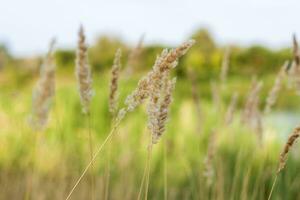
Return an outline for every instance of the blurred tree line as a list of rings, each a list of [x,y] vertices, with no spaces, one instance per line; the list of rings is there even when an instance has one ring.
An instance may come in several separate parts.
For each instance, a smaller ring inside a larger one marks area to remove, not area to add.
[[[110,69],[117,48],[122,48],[123,54],[123,67],[132,67],[135,72],[147,70],[152,66],[157,56],[165,46],[159,44],[151,45],[143,45],[138,55],[134,57],[135,62],[129,62],[130,55],[136,50],[136,46],[129,46],[120,39],[108,36],[101,36],[92,44],[90,44],[89,55],[90,63],[94,71],[101,71]],[[250,72],[252,74],[263,75],[269,73],[276,73],[284,61],[291,58],[291,50],[287,48],[283,49],[273,50],[263,46],[255,45],[247,47],[243,47],[236,45],[230,45],[230,74],[235,75],[235,74],[248,76]],[[207,79],[219,73],[224,52],[227,47],[216,44],[209,31],[205,29],[200,29],[190,36],[195,39],[197,43],[180,62],[176,72],[178,76],[185,76],[187,69],[190,68],[197,72],[200,79]],[[42,59],[41,57],[31,58],[15,58],[11,55],[6,47],[0,45],[0,69],[8,68],[12,69],[15,73],[25,74],[32,74],[32,72],[38,73],[38,68]],[[75,49],[58,49],[56,53],[56,59],[58,70],[73,70],[75,63]],[[128,66],[129,63],[134,63],[134,66]]]

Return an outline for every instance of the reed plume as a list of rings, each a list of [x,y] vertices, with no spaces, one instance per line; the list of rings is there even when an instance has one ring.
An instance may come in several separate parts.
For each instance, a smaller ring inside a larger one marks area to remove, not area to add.
[[[299,67],[300,65],[300,55],[299,48],[297,40],[295,33],[293,36],[293,59],[297,67]]]
[[[297,40],[296,35],[293,35],[293,61],[289,70],[288,69],[288,74],[290,75],[293,85],[296,89],[298,94],[300,94],[300,60],[300,53],[298,44]]]
[[[27,185],[26,189],[25,198],[30,198],[33,192],[33,183],[34,167],[36,164],[36,159],[38,151],[38,145],[40,141],[42,135],[38,133],[45,128],[47,123],[50,109],[55,93],[55,73],[54,50],[54,46],[56,42],[53,38],[50,43],[48,51],[46,55],[43,60],[42,64],[40,68],[40,76],[38,81],[33,91],[32,100],[32,112],[30,117],[29,122],[33,129],[36,131],[33,136],[30,144],[31,148],[31,155],[32,160],[30,161],[31,167],[29,171],[30,175],[27,179]]]
[[[225,124],[228,125],[232,123],[234,114],[236,107],[238,97],[238,93],[236,92],[234,93],[232,94],[234,95],[232,95],[230,103],[226,112],[225,119]]]
[[[224,56],[222,61],[221,72],[220,76],[220,80],[222,84],[223,85],[224,85],[227,79],[227,76],[229,68],[230,51],[230,49],[228,46],[225,51]]]
[[[43,61],[40,71],[40,78],[33,93],[32,106],[32,110],[31,123],[34,128],[39,130],[44,128],[47,122],[50,108],[51,104],[51,102],[55,93],[55,70],[54,55],[54,51],[55,39],[53,39],[50,43],[48,52],[47,53]]]
[[[125,107],[119,110],[115,121],[110,132],[106,138],[101,145],[97,148],[96,153],[92,156],[91,160],[85,168],[83,172],[77,180],[66,198],[66,200],[70,199],[71,196],[80,182],[94,162],[99,154],[102,150],[105,145],[109,142],[119,126],[120,123],[127,113],[132,111],[138,106],[144,102],[149,96],[152,91],[150,86],[153,84],[157,84],[153,80],[161,82],[164,73],[169,74],[170,70],[176,66],[178,59],[182,56],[192,47],[195,42],[194,40],[190,40],[184,43],[178,47],[169,51],[165,49],[162,53],[162,55],[157,58],[152,70],[145,76],[140,79],[136,88],[132,93],[128,95],[125,101]]]
[[[147,199],[148,195],[149,176],[150,172],[152,149],[153,144],[157,143],[158,140],[164,131],[167,118],[168,114],[168,108],[171,101],[171,94],[173,89],[175,85],[175,78],[171,81],[168,80],[170,70],[177,66],[178,58],[184,55],[187,51],[195,42],[191,40],[174,49],[170,51],[164,49],[160,56],[158,56],[151,72],[146,76],[148,81],[148,97],[150,97],[148,108],[148,127],[151,132],[151,141],[148,147],[148,157],[145,172],[146,176],[145,199]],[[143,178],[141,186],[143,185],[144,178]]]
[[[78,35],[79,37],[78,44],[76,58],[76,75],[78,83],[79,91],[82,107],[82,109],[83,113],[88,114],[90,111],[90,104],[92,96],[93,96],[92,81],[91,73],[88,61],[87,51],[88,49],[86,43],[85,45],[85,40],[84,29],[81,25],[79,31]]]
[[[290,150],[295,143],[298,138],[299,138],[300,134],[300,125],[298,125],[293,131],[291,135],[289,137],[280,155],[279,160],[278,169],[277,167],[276,175],[271,188],[268,198],[268,200],[270,200],[274,189],[276,184],[277,178],[280,172],[284,169],[288,158],[288,154],[290,151]]]
[[[110,90],[109,99],[109,109],[110,113],[114,116],[118,108],[118,83],[121,66],[121,53],[122,55],[121,49],[118,49],[116,52],[115,56],[114,61],[111,72]]]
[[[93,171],[93,162],[92,162],[93,158],[93,146],[91,130],[90,104],[93,94],[91,73],[88,61],[88,57],[87,52],[88,48],[85,42],[85,38],[83,26],[81,25],[79,29],[78,36],[79,37],[76,58],[76,75],[79,89],[79,93],[81,101],[82,109],[83,113],[87,115],[86,116],[88,121],[88,133],[89,147],[90,159],[92,163],[92,171]],[[91,176],[91,200],[95,199],[94,195],[95,187],[95,177]]]
[[[292,134],[290,135],[286,144],[285,145],[283,150],[280,155],[279,164],[277,171],[277,173],[280,173],[284,168],[285,167],[288,156],[290,149],[296,141],[297,139],[300,135],[300,126],[297,126],[294,130]]]
[[[178,47],[169,51],[167,49],[163,50],[163,51],[160,56],[158,56],[154,65],[151,71],[139,81],[136,89],[129,95],[127,97],[125,101],[125,105],[127,106],[126,110],[129,111],[133,111],[137,106],[141,104],[148,98],[151,93],[153,93],[153,85],[159,85],[162,79],[164,73],[168,74],[172,68],[173,69],[177,64],[177,60],[182,56],[192,47],[195,42],[194,40],[190,40],[190,41],[184,43]],[[124,114],[124,110],[120,110],[123,112]]]
[[[148,115],[149,119],[148,123],[148,127],[151,132],[152,136],[152,144],[156,144],[161,136],[165,130],[165,125],[168,118],[169,106],[172,101],[172,93],[175,87],[176,81],[176,77],[171,80],[166,76],[164,79],[162,90],[159,95],[160,95],[157,100],[157,96],[153,95],[150,99],[150,101],[148,107]]]
[[[267,97],[265,105],[264,112],[266,114],[270,112],[272,107],[275,103],[278,97],[278,95],[282,87],[282,84],[285,73],[289,65],[289,63],[287,60],[281,68],[277,76],[276,77],[274,84]]]

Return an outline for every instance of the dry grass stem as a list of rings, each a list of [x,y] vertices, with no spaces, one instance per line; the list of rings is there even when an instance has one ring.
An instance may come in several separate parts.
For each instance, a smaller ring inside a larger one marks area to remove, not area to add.
[[[259,94],[263,85],[263,83],[261,82],[257,82],[255,79],[252,84],[250,92],[246,101],[246,102],[242,118],[242,122],[245,123],[251,127],[255,132],[258,136],[261,141],[262,137],[263,129],[261,112],[260,110],[259,107],[260,100],[259,102],[260,96]]]
[[[217,131],[213,130],[210,136],[209,141],[207,152],[206,156],[204,160],[204,170],[203,175],[206,179],[206,183],[208,187],[209,186],[213,183],[213,181],[215,174],[213,163],[213,160],[215,155],[216,137],[216,132]]]
[[[255,115],[255,111],[256,107],[259,102],[258,100],[259,98],[259,94],[263,84],[262,82],[257,82],[256,78],[255,80],[254,78],[251,85],[251,88],[247,98],[246,101],[243,113],[242,120],[245,123],[249,122]]]
[[[220,78],[222,85],[224,85],[227,79],[227,76],[229,68],[230,53],[230,49],[228,46],[225,51],[224,56],[222,62],[221,71]]]

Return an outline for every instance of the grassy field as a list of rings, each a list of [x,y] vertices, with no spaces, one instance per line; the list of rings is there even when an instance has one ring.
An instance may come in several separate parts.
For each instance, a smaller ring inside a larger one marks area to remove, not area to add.
[[[250,85],[251,77],[240,78],[230,77],[226,85],[219,94],[221,100],[219,105],[214,104],[211,95],[209,82],[199,83],[199,89],[201,113],[200,118],[197,114],[191,92],[191,82],[179,79],[177,83],[166,130],[158,144],[154,145],[151,165],[148,198],[153,199],[267,199],[278,164],[278,158],[288,134],[292,129],[286,127],[284,136],[269,123],[263,125],[263,136],[259,138],[256,132],[241,122],[241,114]],[[93,148],[95,149],[102,143],[112,126],[112,119],[108,110],[109,73],[94,74],[94,94],[91,107],[91,127],[88,128],[87,117],[82,114],[75,78],[72,73],[58,73],[55,99],[45,131],[33,131],[28,122],[30,118],[32,91],[35,80],[31,80],[26,85],[9,87],[10,82],[3,79],[0,95],[0,199],[65,199],[74,184],[90,160],[88,134],[91,130]],[[137,199],[147,159],[147,147],[150,138],[147,123],[146,109],[142,106],[125,118],[110,142],[106,145],[87,174],[75,190],[72,199],[87,199],[91,194],[91,180],[95,178],[95,187],[94,194],[97,199]],[[289,158],[286,169],[279,175],[272,199],[300,199],[298,174],[300,161],[296,145]],[[296,112],[298,99],[294,91],[284,88],[272,113],[282,110],[292,110]],[[124,102],[125,97],[134,89],[141,74],[136,74],[129,79],[121,76],[120,89],[120,102]],[[223,123],[232,92],[239,91],[238,107],[234,114],[233,122],[229,125]],[[274,76],[264,77],[265,84],[260,99],[263,108],[266,95],[273,83]],[[263,116],[263,120],[268,116]]]

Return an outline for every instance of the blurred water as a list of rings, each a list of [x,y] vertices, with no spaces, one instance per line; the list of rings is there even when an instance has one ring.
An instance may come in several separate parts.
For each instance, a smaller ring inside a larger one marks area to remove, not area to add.
[[[292,131],[300,122],[300,114],[295,112],[285,111],[287,112],[280,112],[272,113],[270,114],[265,116],[264,121],[265,128],[272,130],[281,138],[286,139],[287,137]]]

